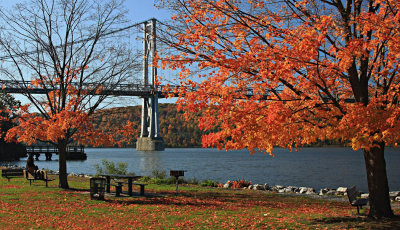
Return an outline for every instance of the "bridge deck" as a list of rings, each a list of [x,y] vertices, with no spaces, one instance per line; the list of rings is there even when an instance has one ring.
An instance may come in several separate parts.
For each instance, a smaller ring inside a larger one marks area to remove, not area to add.
[[[82,94],[93,95],[103,95],[126,96],[132,96],[147,97],[155,93],[154,87],[150,85],[136,84],[119,84],[111,86],[95,84],[91,83],[87,83],[80,85],[74,81],[70,85],[80,89]],[[47,94],[54,90],[58,90],[60,88],[38,86],[34,86],[30,81],[22,81],[0,80],[0,87],[2,87],[4,91],[8,93],[33,94]],[[162,86],[158,86],[157,92],[159,97],[165,97],[163,93],[161,93],[162,89]],[[100,91],[99,88],[104,88]]]
[[[178,95],[172,89],[171,92],[163,92],[163,85],[159,85],[156,90],[152,85],[134,84],[120,84],[112,86],[102,85],[91,83],[87,83],[79,85],[77,82],[73,82],[70,84],[76,88],[81,88],[82,94],[93,95],[102,95],[123,96],[127,96],[150,97],[156,93],[158,96],[158,98],[166,98],[168,94],[173,94],[176,98]],[[33,86],[29,80],[24,82],[20,81],[0,80],[0,87],[2,87],[5,92],[10,93],[33,94],[47,94],[54,90],[58,88]],[[250,98],[258,95],[260,100],[268,100],[270,94],[268,91],[263,94],[255,93],[251,87],[246,88],[248,89],[243,90],[242,96],[237,99],[243,99]],[[355,101],[352,97],[347,99],[341,99],[348,103],[354,103]],[[332,99],[327,98],[323,98],[323,102],[328,102]],[[175,89],[182,87],[183,86],[174,86]],[[103,88],[102,90],[98,90],[98,88]],[[190,89],[195,91],[197,89]]]

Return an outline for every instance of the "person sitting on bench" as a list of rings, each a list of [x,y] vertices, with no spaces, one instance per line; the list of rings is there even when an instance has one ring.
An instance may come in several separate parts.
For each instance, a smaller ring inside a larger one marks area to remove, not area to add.
[[[33,175],[35,175],[35,171],[38,170],[38,165],[37,167],[34,163],[33,154],[29,154],[29,156],[26,163],[26,168],[30,174],[31,173]]]

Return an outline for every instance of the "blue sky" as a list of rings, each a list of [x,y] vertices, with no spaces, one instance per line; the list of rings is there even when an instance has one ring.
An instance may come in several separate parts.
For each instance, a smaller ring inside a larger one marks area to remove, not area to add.
[[[171,18],[172,13],[164,9],[159,9],[154,6],[154,0],[125,0],[124,4],[128,11],[127,19],[131,21],[132,25],[133,24],[147,20],[151,18],[155,18],[159,20],[167,20]],[[135,105],[141,103],[139,98],[134,98],[130,97],[128,98],[120,98],[115,106],[119,107],[120,106]],[[30,0],[0,0],[0,7],[4,9],[10,8],[17,3],[25,2]],[[160,103],[170,103],[175,101],[175,99],[160,99]],[[25,101],[23,97],[19,95],[14,95],[18,99],[25,103]],[[159,74],[164,71],[159,70]]]
[[[129,11],[128,18],[133,22],[138,22],[146,20],[154,17],[160,20],[168,19],[171,17],[171,13],[164,9],[157,9],[154,5],[154,0],[125,0],[125,5]],[[22,2],[26,2],[23,0],[0,0],[0,6],[8,8],[17,3]]]
[[[152,0],[126,0],[125,3],[129,11],[129,19],[135,22],[143,21],[154,17],[155,18],[160,20],[169,19],[170,19],[171,15],[171,13],[164,9],[157,9],[154,5],[154,1]]]

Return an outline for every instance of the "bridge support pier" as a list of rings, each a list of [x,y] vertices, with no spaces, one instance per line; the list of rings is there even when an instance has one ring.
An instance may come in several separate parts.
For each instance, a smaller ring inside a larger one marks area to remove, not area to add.
[[[156,44],[156,21],[157,20],[153,19],[148,22],[144,22],[144,28],[143,55],[144,53],[143,62],[143,85],[151,87],[152,91],[151,95],[142,97],[142,102],[141,131],[140,137],[137,140],[136,149],[140,151],[163,151],[165,147],[164,146],[164,140],[160,137],[159,128],[158,109],[157,76],[157,68],[153,65],[153,61],[155,56]],[[151,84],[149,84],[149,65],[151,70]]]
[[[136,148],[137,150],[142,151],[162,151],[165,149],[164,144],[164,142],[162,138],[161,138],[142,137],[141,137],[137,139]]]
[[[157,95],[154,95],[149,98],[145,96],[142,100],[142,105],[141,128],[141,132],[140,136],[137,140],[136,145],[136,149],[139,151],[163,151],[165,148],[163,139],[160,136],[159,130],[158,107],[158,99]]]

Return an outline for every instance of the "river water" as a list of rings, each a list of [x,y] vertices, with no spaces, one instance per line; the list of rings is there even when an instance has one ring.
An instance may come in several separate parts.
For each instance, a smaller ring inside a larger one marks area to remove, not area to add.
[[[336,188],[340,186],[348,187],[354,185],[361,190],[367,192],[367,181],[362,151],[354,151],[350,148],[331,147],[327,148],[304,148],[297,152],[278,148],[274,150],[275,158],[261,153],[250,155],[247,150],[231,151],[219,151],[215,149],[182,148],[178,149],[171,148],[158,152],[141,152],[131,148],[85,148],[88,158],[84,161],[67,161],[68,173],[96,174],[94,164],[101,164],[102,158],[116,162],[128,162],[128,171],[133,172],[137,175],[152,175],[153,170],[166,171],[168,176],[170,170],[186,170],[185,179],[196,178],[200,181],[207,179],[223,182],[240,179],[250,180],[254,184],[258,183],[274,185],[292,186],[305,186],[317,189],[324,188]],[[400,190],[400,149],[386,148],[385,153],[390,191]],[[58,170],[57,156],[53,156],[53,161],[45,161],[43,154],[40,159],[34,163],[44,169]],[[25,167],[25,158],[20,161],[6,163]]]

